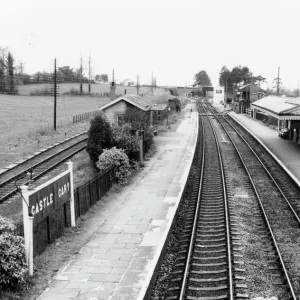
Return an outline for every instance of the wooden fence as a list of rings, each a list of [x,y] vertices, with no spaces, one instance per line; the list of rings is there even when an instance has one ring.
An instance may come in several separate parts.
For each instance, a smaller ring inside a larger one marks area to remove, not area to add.
[[[95,110],[97,111],[88,112],[76,115],[72,117],[73,123],[73,124],[76,123],[82,122],[88,119],[90,119],[100,114],[101,113],[100,110]]]

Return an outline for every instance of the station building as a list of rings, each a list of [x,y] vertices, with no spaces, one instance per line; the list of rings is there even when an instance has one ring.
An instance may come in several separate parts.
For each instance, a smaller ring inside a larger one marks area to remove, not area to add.
[[[122,123],[127,108],[130,107],[135,108],[141,111],[148,112],[154,114],[161,114],[167,110],[167,104],[154,104],[150,99],[146,99],[141,97],[137,95],[133,95],[127,94],[105,104],[100,107],[99,109],[106,117],[111,124],[113,123],[120,124]]]
[[[289,140],[290,139],[296,142],[300,143],[300,98],[290,98],[288,97],[276,96],[271,95],[251,103],[250,110],[249,114],[255,119],[259,119],[276,127],[279,132],[282,129],[288,129]]]
[[[250,109],[251,103],[252,103],[267,96],[267,92],[261,88],[257,85],[256,85],[252,83],[251,84],[247,84],[238,88],[238,89],[234,91],[233,98],[234,102],[233,103],[233,110],[237,113],[246,113]]]

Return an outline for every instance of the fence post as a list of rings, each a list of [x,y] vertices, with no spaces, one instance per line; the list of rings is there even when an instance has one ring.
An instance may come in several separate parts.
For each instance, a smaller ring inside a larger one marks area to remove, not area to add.
[[[74,162],[71,161],[67,162],[68,168],[68,169],[70,172],[70,196],[71,194],[70,203],[71,221],[71,227],[75,227],[76,226],[75,219],[75,207],[74,194],[73,177],[73,163]]]

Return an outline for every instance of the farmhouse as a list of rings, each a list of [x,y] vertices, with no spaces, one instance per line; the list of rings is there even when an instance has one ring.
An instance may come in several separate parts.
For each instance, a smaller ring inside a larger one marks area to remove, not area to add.
[[[168,104],[156,104],[152,103],[149,99],[145,99],[137,95],[133,95],[127,94],[101,106],[100,109],[109,121],[111,123],[116,123],[120,124],[123,120],[127,107],[137,108],[142,111],[149,112],[149,116],[153,112],[158,114],[166,110]]]

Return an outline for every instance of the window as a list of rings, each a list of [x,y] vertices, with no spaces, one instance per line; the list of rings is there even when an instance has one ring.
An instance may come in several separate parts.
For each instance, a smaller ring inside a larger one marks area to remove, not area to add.
[[[120,127],[123,123],[124,125],[124,114],[118,114],[117,117],[117,122]]]

